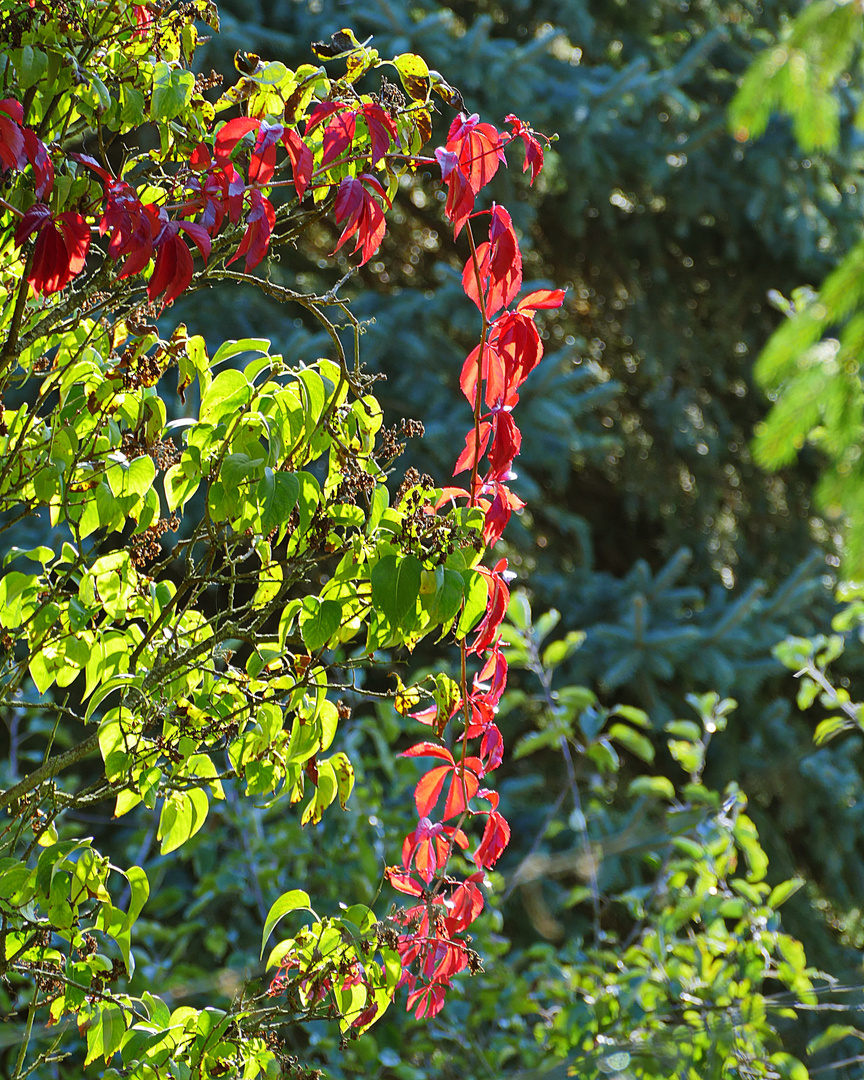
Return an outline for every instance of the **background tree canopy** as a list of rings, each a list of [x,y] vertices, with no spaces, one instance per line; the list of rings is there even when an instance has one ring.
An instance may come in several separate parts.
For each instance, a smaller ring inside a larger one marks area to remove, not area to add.
[[[422,49],[433,66],[455,72],[468,107],[489,116],[522,110],[540,130],[559,133],[543,177],[530,191],[513,170],[498,177],[497,197],[516,207],[536,279],[571,282],[570,301],[547,331],[554,356],[522,402],[529,416],[518,484],[531,508],[506,541],[539,612],[551,604],[562,613],[561,629],[585,631],[585,642],[558,669],[561,685],[589,685],[608,704],[621,700],[646,709],[655,728],[686,712],[685,695],[713,688],[738,698],[739,708],[709,754],[707,774],[718,787],[734,777],[747,793],[778,880],[799,872],[809,883],[784,907],[784,919],[806,943],[809,959],[858,985],[858,909],[863,879],[858,764],[848,741],[813,749],[813,722],[798,715],[792,684],[771,652],[783,637],[828,630],[833,608],[829,582],[838,565],[835,525],[812,505],[819,460],[809,448],[770,474],[754,463],[751,439],[767,408],[753,381],[753,362],[780,320],[772,298],[822,280],[861,238],[860,136],[852,124],[862,100],[855,31],[844,23],[822,53],[840,138],[815,149],[790,120],[778,115],[755,141],[731,129],[727,112],[743,74],[788,32],[802,4],[595,4],[569,3],[374,4],[357,12],[336,4],[225,5],[236,20],[213,46],[213,63],[228,67],[232,48],[291,50],[347,21],[383,47]],[[468,330],[454,309],[454,259],[435,204],[408,186],[398,206],[406,220],[390,241],[403,258],[367,270],[357,308],[368,319],[369,356],[388,377],[380,392],[386,405],[424,416],[427,437],[408,451],[422,469],[441,468],[456,435],[451,424],[457,369]],[[512,891],[503,912],[514,937],[526,947],[525,895],[537,934],[570,941],[579,915],[567,907],[578,873]],[[534,757],[513,765],[511,798],[526,807],[517,834],[536,840],[547,818],[535,795],[561,765]],[[579,845],[579,837],[564,816],[539,845],[551,853]],[[297,270],[315,279],[322,249],[296,255]],[[835,5],[823,5],[801,32],[805,41]],[[282,330],[298,350],[308,347],[301,327]],[[838,5],[840,17],[854,20],[852,5]],[[859,671],[858,660],[845,657],[847,675]],[[405,356],[428,357],[418,372]]]
[[[568,283],[568,300],[544,320],[545,362],[526,385],[519,408],[524,442],[514,487],[528,505],[498,547],[517,574],[508,630],[511,679],[498,716],[508,750],[497,785],[512,828],[511,846],[487,879],[487,918],[472,929],[486,970],[459,984],[441,1014],[421,1021],[394,1009],[356,1042],[320,1018],[281,1032],[298,1071],[399,1080],[473,1076],[698,1077],[859,1076],[864,846],[856,649],[864,608],[854,584],[835,598],[844,514],[856,525],[861,431],[857,366],[862,206],[858,5],[833,3],[592,3],[573,0],[449,3],[223,0],[220,34],[198,49],[196,67],[234,79],[246,53],[296,66],[345,25],[385,56],[419,53],[463,94],[466,110],[499,124],[513,112],[556,139],[533,187],[514,161],[489,189],[514,215],[532,288]],[[259,974],[260,932],[273,899],[297,882],[326,909],[359,902],[384,913],[392,897],[379,891],[392,837],[413,829],[416,767],[398,756],[417,729],[373,670],[365,687],[385,696],[341,725],[337,744],[357,772],[348,810],[301,829],[298,815],[240,798],[229,789],[177,860],[161,856],[151,819],[134,811],[118,821],[97,805],[85,825],[122,865],[142,865],[151,894],[137,925],[138,979],[175,1005],[224,1006]],[[362,329],[362,353],[386,416],[422,418],[425,438],[411,440],[400,465],[446,479],[465,434],[458,372],[476,340],[476,313],[461,300],[464,253],[450,237],[436,168],[402,176],[382,249],[341,287]],[[176,303],[159,324],[165,337],[183,320],[215,349],[225,338],[266,339],[291,364],[328,355],[331,344],[312,316],[242,286],[215,283]],[[280,249],[269,271],[273,284],[323,296],[352,267],[332,218],[320,217]],[[42,758],[38,724],[7,703],[8,755],[4,787]],[[458,668],[458,655],[419,645],[399,666],[404,684]],[[3,1006],[18,1025],[0,1037],[13,1069],[27,1012],[26,989],[9,985]],[[39,1076],[76,1076],[73,1058],[40,1066]],[[453,111],[440,104],[431,145],[443,144]],[[814,291],[838,265],[847,274],[820,300]],[[159,389],[178,421],[191,408]],[[37,1025],[34,1046],[47,1048],[53,1031]]]

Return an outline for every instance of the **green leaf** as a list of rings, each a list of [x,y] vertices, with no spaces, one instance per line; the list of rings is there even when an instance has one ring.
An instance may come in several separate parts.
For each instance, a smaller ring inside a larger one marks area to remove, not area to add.
[[[190,102],[195,84],[195,76],[191,71],[170,67],[164,60],[155,64],[151,105],[151,115],[154,120],[171,120],[178,116]]]
[[[541,660],[544,667],[549,668],[557,666],[578,650],[585,641],[586,635],[584,631],[570,631],[564,638],[550,643],[543,652]]]
[[[157,837],[161,842],[161,854],[167,854],[183,845],[203,827],[209,810],[209,800],[207,794],[202,789],[194,788],[186,792],[174,792],[166,799],[162,810]]]
[[[649,765],[653,762],[655,754],[654,748],[650,741],[647,737],[624,724],[613,723],[608,730],[608,737],[613,739]]]
[[[371,572],[372,605],[383,614],[393,629],[410,629],[414,623],[414,610],[420,591],[422,572],[422,563],[414,556],[401,557],[391,554],[380,559]]]
[[[458,615],[464,596],[465,582],[462,575],[458,571],[444,567],[439,567],[436,571],[436,583],[440,573],[440,583],[437,588],[430,612],[430,616],[435,624],[446,626]]]
[[[308,597],[304,600],[300,618],[300,630],[303,641],[310,653],[316,652],[327,644],[338,630],[341,624],[342,610],[338,602],[330,600],[322,601],[315,597]]]
[[[106,478],[111,491],[114,496],[121,497],[131,495],[143,495],[151,488],[156,475],[155,465],[149,455],[143,455],[129,461],[121,455],[117,455],[117,459],[106,469]]]
[[[337,785],[339,801],[342,808],[346,808],[347,801],[353,789],[355,778],[355,774],[353,766],[345,753],[340,751],[330,758],[329,762],[333,769]]]
[[[611,715],[618,716],[644,729],[650,730],[651,726],[650,720],[647,713],[641,709],[628,705],[619,705],[614,706],[611,711]]]
[[[864,1041],[864,1032],[851,1025],[843,1024],[830,1024],[826,1030],[810,1040],[807,1045],[807,1053],[812,1055],[829,1048],[849,1037],[853,1037]]]
[[[216,426],[223,417],[234,416],[251,398],[254,389],[249,383],[244,374],[233,369],[229,369],[218,374],[213,380],[202,400],[199,415],[199,420]]]
[[[299,380],[305,391],[304,399],[306,416],[306,430],[309,434],[316,426],[324,410],[326,401],[326,394],[323,381],[317,371],[309,368],[299,372]]]
[[[40,694],[44,694],[54,682],[56,677],[56,669],[52,664],[50,667],[44,652],[36,652],[29,660],[28,669],[33,682]]]
[[[139,689],[143,680],[143,676],[137,676],[126,673],[121,673],[108,679],[92,696],[85,713],[85,723],[89,720],[95,710],[107,696],[117,689]]]
[[[45,73],[48,66],[48,55],[40,49],[35,49],[30,45],[25,45],[21,50],[21,56],[19,61],[15,63],[20,88],[24,90],[38,83]]]
[[[336,797],[338,789],[334,770],[330,760],[319,760],[317,767],[317,779],[315,785],[315,793],[301,816],[301,825],[304,826],[309,823],[317,824],[321,819],[324,810],[333,802]]]
[[[828,742],[845,730],[854,729],[855,726],[851,719],[841,716],[834,716],[823,720],[818,724],[813,737],[816,746],[821,746]]]
[[[264,456],[253,458],[244,453],[230,453],[225,456],[220,467],[220,478],[225,486],[226,494],[230,496],[229,500],[233,505],[249,493],[252,482],[258,481],[264,462]]]
[[[465,599],[463,611],[458,624],[456,637],[460,639],[465,637],[481,619],[485,613],[488,600],[488,590],[486,580],[481,574],[473,570],[466,570],[461,572],[465,585]]]
[[[700,743],[694,743],[687,740],[668,740],[667,745],[670,753],[686,772],[692,776],[698,772],[702,765],[704,758],[704,746]]]
[[[675,789],[671,781],[666,776],[639,776],[629,783],[627,790],[628,796],[649,796],[672,801],[675,795]]]
[[[779,907],[805,884],[804,879],[796,877],[781,883],[774,887],[769,895],[767,902],[768,906],[775,908]]]
[[[297,503],[300,489],[300,485],[295,472],[275,471],[267,468],[263,477],[259,482],[257,492],[258,504],[261,509],[261,531],[266,536],[275,528],[281,528],[287,525],[290,515]]]
[[[804,1064],[787,1052],[777,1052],[770,1055],[770,1063],[778,1068],[780,1077],[784,1080],[810,1080],[810,1074]]]
[[[393,61],[405,91],[412,100],[425,103],[428,99],[430,90],[429,68],[424,59],[419,55],[412,53],[404,53],[394,57]]]
[[[692,721],[686,720],[675,720],[668,723],[664,726],[664,731],[681,739],[694,742],[700,741],[702,736],[702,731],[698,724]]]
[[[382,484],[377,484],[372,495],[370,509],[366,529],[367,535],[371,536],[377,527],[385,510],[389,508],[389,490]]]
[[[259,959],[263,956],[266,943],[273,929],[286,913],[296,910],[308,910],[314,915],[314,911],[310,908],[310,896],[304,890],[294,889],[281,895],[270,908],[265,921],[262,937],[262,944]]]
[[[765,876],[768,866],[768,859],[758,841],[758,834],[755,824],[747,815],[742,813],[736,819],[733,831],[736,842],[743,851],[749,868],[748,882],[761,882]]]
[[[252,338],[225,341],[218,349],[211,360],[211,368],[237,355],[244,353],[261,353],[269,356],[271,345],[270,339]]]
[[[121,97],[123,105],[120,117],[120,126],[130,128],[137,127],[145,122],[145,97],[142,91],[135,87],[124,85],[121,88]]]
[[[150,891],[149,882],[145,872],[140,866],[131,866],[126,872],[126,876],[129,883],[131,896],[128,910],[122,925],[123,932],[129,931],[137,919],[149,896]]]

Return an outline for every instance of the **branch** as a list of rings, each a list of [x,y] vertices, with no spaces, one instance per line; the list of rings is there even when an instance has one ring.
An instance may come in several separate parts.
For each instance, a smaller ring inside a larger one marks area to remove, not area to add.
[[[8,808],[20,798],[52,778],[65,769],[90,755],[98,745],[98,732],[94,732],[91,736],[64,753],[50,759],[18,783],[0,795],[0,811]]]

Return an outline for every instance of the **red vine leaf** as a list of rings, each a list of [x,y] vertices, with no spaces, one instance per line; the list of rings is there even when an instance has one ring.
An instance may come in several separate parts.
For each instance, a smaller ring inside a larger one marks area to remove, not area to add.
[[[377,251],[383,238],[386,226],[384,212],[375,197],[375,193],[390,206],[390,201],[379,181],[369,174],[363,174],[358,178],[346,177],[340,183],[335,202],[335,219],[338,224],[345,222],[345,226],[334,251],[338,251],[351,236],[357,236],[354,252],[362,247],[361,265],[365,264]]]
[[[23,124],[23,110],[21,104],[13,99],[2,99],[0,103],[0,164],[6,168],[21,170],[26,163],[26,157],[24,151],[24,135],[20,125]]]
[[[486,451],[492,432],[492,423],[483,420],[479,425],[479,441],[477,432],[473,427],[467,434],[465,440],[465,447],[459,456],[455,465],[453,475],[457,475],[468,468],[473,468],[475,461],[479,461]]]
[[[62,290],[72,277],[83,271],[90,242],[90,228],[79,214],[69,211],[54,216],[47,205],[37,202],[24,214],[15,231],[15,244],[20,247],[31,234],[37,234],[30,273],[27,279],[37,294],[50,294]]]
[[[464,291],[489,318],[512,301],[518,292],[522,282],[522,257],[509,213],[498,205],[492,207],[489,241],[479,245],[476,252],[477,262],[476,270],[473,258],[469,259],[464,268],[462,277]],[[478,278],[485,299],[482,304],[478,289]]]
[[[392,143],[398,143],[398,131],[393,120],[380,105],[368,103],[362,106],[361,114],[369,132],[371,147],[371,164],[373,168],[377,163],[388,151]]]
[[[288,129],[283,134],[282,140],[292,164],[294,184],[298,199],[301,202],[311,180],[313,168],[313,156],[311,151],[302,139],[297,131],[293,129]]]
[[[531,179],[529,183],[533,184],[543,167],[544,159],[544,152],[542,146],[531,130],[526,124],[513,114],[508,114],[505,118],[505,122],[510,123],[513,137],[521,137],[525,148],[525,160],[523,166],[523,173],[531,168]]]
[[[251,206],[246,218],[247,224],[246,230],[237,251],[225,265],[229,265],[241,256],[245,256],[245,269],[247,273],[262,261],[267,252],[272,231],[275,225],[275,212],[271,203],[256,189],[252,189],[250,196]]]
[[[557,289],[558,290],[541,289],[527,295],[517,304],[517,311],[522,312],[535,311],[541,309],[549,309],[561,307],[566,294],[565,290]]]
[[[401,756],[409,757],[432,756],[443,760],[448,763],[434,768],[421,779],[415,789],[415,800],[420,817],[427,817],[436,804],[447,777],[452,777],[445,805],[444,819],[460,814],[467,808],[466,798],[471,799],[479,789],[479,779],[473,770],[482,767],[479,759],[472,757],[466,758],[464,765],[455,761],[449,750],[434,743],[422,742],[405,751]]]

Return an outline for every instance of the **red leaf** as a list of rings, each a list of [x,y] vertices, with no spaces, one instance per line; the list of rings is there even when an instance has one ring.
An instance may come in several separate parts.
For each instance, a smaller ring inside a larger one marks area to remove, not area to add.
[[[396,890],[406,894],[421,897],[423,894],[423,888],[406,872],[396,867],[387,867],[385,871],[385,876],[390,883]]]
[[[307,122],[305,131],[307,136],[316,127],[328,118],[348,107],[343,104],[338,102],[328,102],[324,101],[315,105],[309,115]]]
[[[25,212],[16,227],[14,237],[16,246],[20,247],[33,232],[38,232],[51,218],[50,207],[43,203],[36,203]]]
[[[466,949],[461,943],[457,943],[440,940],[436,943],[436,949],[430,953],[427,963],[424,967],[424,974],[433,976],[436,982],[441,981],[448,985],[453,976],[466,968],[468,963]]]
[[[184,217],[200,212],[201,216],[199,224],[212,236],[219,231],[226,212],[226,200],[232,211],[232,218],[239,220],[239,214],[233,203],[240,201],[242,206],[242,194],[238,200],[236,193],[232,193],[232,187],[241,187],[239,175],[233,167],[229,165],[224,169],[210,169],[202,179],[192,178],[190,185],[195,194],[182,205],[179,212]]]
[[[211,240],[207,231],[203,225],[187,222],[180,222],[178,225],[179,229],[185,231],[192,239],[205,262],[209,256],[211,248]]]
[[[445,999],[446,989],[442,984],[429,984],[409,994],[406,1005],[407,1011],[412,1011],[416,1004],[415,1017],[419,1019],[426,1017],[433,1017],[439,1013],[443,1007]]]
[[[0,99],[0,113],[3,113],[10,117],[19,125],[23,125],[23,107],[21,103],[12,98]]]
[[[542,309],[556,308],[561,306],[566,294],[565,290],[554,290],[542,289],[530,293],[521,300],[517,306],[517,311],[532,311]]]
[[[69,281],[83,269],[90,243],[90,228],[81,216],[73,212],[65,212],[54,217],[47,206],[37,202],[24,215],[15,231],[15,244],[20,247],[33,232],[37,233],[30,274],[27,279],[37,294],[50,294],[62,290]]]
[[[443,148],[439,148],[434,152],[442,170],[442,177],[448,188],[448,195],[445,207],[445,213],[454,226],[454,238],[458,236],[473,210],[475,199],[475,193],[470,184],[468,178],[458,164],[458,158],[456,154]]]
[[[482,669],[475,678],[475,687],[488,682],[489,688],[484,698],[494,706],[498,705],[507,683],[508,667],[507,660],[500,648],[500,643],[496,642]]]
[[[441,493],[435,504],[434,510],[439,509],[448,502],[454,502],[458,498],[470,498],[469,492],[463,488],[455,487],[445,487],[441,489]]]
[[[508,472],[514,459],[520,453],[522,438],[521,433],[512,418],[510,412],[502,411],[496,414],[494,420],[494,437],[491,450],[488,455],[489,464],[496,473]]]
[[[484,908],[483,896],[476,883],[483,875],[478,873],[473,875],[455,889],[450,899],[446,904],[449,913],[445,918],[445,925],[451,937],[463,931],[474,922]]]
[[[147,5],[132,5],[136,20],[136,30],[133,36],[143,36],[153,21],[153,16]]]
[[[301,202],[311,180],[313,168],[313,155],[296,130],[290,129],[284,132],[282,139],[292,164],[294,184],[298,199]]]
[[[499,813],[493,810],[489,815],[482,840],[474,857],[477,865],[487,868],[493,867],[509,842],[510,836],[510,827],[505,818]]]
[[[448,775],[453,772],[453,766],[447,765],[434,768],[419,781],[415,789],[415,802],[419,816],[427,816],[436,804]]]
[[[379,181],[369,174],[362,174],[359,178],[347,177],[340,183],[335,203],[334,214],[337,225],[345,221],[345,226],[334,251],[338,251],[349,238],[356,234],[355,252],[362,246],[361,266],[377,252],[386,229],[384,212],[372,193],[366,189],[370,188],[390,205],[389,201]]]
[[[398,131],[395,123],[380,105],[374,104],[363,104],[361,111],[362,117],[369,132],[371,147],[371,164],[372,168],[388,151],[392,143],[398,144]]]
[[[502,207],[493,206],[490,230],[490,240],[479,245],[476,252],[477,266],[476,271],[473,258],[468,260],[463,271],[463,289],[482,311],[478,285],[478,270],[481,287],[485,295],[486,315],[490,317],[513,300],[521,287],[522,277],[522,257],[509,214]]]
[[[477,439],[477,433],[473,427],[467,434],[465,441],[465,447],[457,460],[453,474],[454,476],[469,468],[473,468],[475,461],[479,461],[486,451],[492,431],[492,424],[486,421],[482,421],[479,426],[479,445]]]
[[[20,126],[23,122],[23,110],[21,104],[13,99],[2,99],[0,103],[0,165],[6,168],[17,169],[23,169],[26,162],[26,158],[24,150],[24,135]]]
[[[400,756],[409,757],[418,757],[429,756],[448,761],[451,765],[455,764],[452,753],[447,748],[435,743],[427,742],[422,742],[415,745],[400,754]]]
[[[345,110],[336,114],[326,127],[323,134],[321,167],[324,168],[344,155],[349,148],[354,137],[356,125],[356,114],[352,111]]]
[[[284,127],[280,124],[270,124],[262,119],[255,144],[250,158],[249,177],[250,182],[266,185],[272,177],[275,170],[276,158],[276,143],[283,137]]]
[[[223,165],[229,163],[237,145],[250,131],[259,129],[261,122],[258,118],[240,117],[228,121],[217,133],[214,144],[214,154],[217,161]]]
[[[209,150],[205,143],[201,142],[195,148],[189,158],[189,167],[196,171],[201,171],[210,168],[213,160]]]
[[[497,130],[491,124],[478,122],[477,114],[467,117],[461,113],[451,124],[446,149],[457,153],[462,171],[475,195],[493,178],[504,158],[501,138]]]
[[[48,197],[53,187],[54,179],[54,166],[47,152],[46,146],[30,128],[25,128],[23,132],[24,138],[25,153],[33,167],[36,181],[35,188],[36,197],[40,200]]]
[[[275,224],[275,211],[271,204],[257,189],[253,189],[250,194],[251,205],[247,217],[247,227],[237,251],[225,265],[229,265],[240,257],[245,255],[245,268],[247,272],[259,264],[267,252],[272,231]]]
[[[445,865],[451,844],[456,844],[465,850],[469,842],[463,831],[437,823],[433,824],[428,818],[422,817],[416,829],[406,837],[403,843],[402,860],[406,870],[410,868],[412,862],[420,875],[427,883],[431,882],[437,870]]]
[[[271,124],[256,118],[240,117],[229,121],[217,133],[214,143],[214,155],[219,165],[228,166],[237,155],[236,148],[242,141],[250,147],[249,178],[251,183],[267,184],[272,177],[276,161],[276,144],[283,135],[284,131],[282,124]],[[257,132],[256,138],[253,144],[247,137],[252,130]]]
[[[525,504],[516,496],[501,481],[495,480],[490,483],[495,492],[494,498],[486,511],[483,536],[484,542],[487,547],[491,546],[500,538],[510,518],[512,510],[522,508]]]
[[[160,233],[162,225],[157,209],[152,205],[142,206],[133,189],[123,182],[117,182],[108,187],[106,209],[100,224],[100,235],[112,231],[107,254],[115,260],[126,258],[118,277],[122,279],[141,272],[147,266],[153,253],[153,238]]]
[[[505,385],[505,370],[504,359],[493,345],[487,344],[484,351],[481,376],[485,381],[485,398],[487,405],[491,408],[503,401]],[[477,345],[464,362],[460,378],[460,386],[468,402],[473,406],[475,402],[480,345]]]
[[[359,1028],[363,1027],[371,1022],[377,1014],[379,1007],[377,1003],[373,1001],[369,1006],[365,1009],[352,1021],[350,1027]]]
[[[175,230],[164,228],[158,249],[153,272],[148,287],[148,298],[153,301],[164,293],[163,304],[169,304],[186,289],[192,280],[194,266],[191,252]]]
[[[468,652],[482,654],[494,641],[507,609],[510,594],[509,589],[501,573],[490,571],[480,567],[479,571],[487,580],[489,587],[486,613],[477,628],[477,634]]]
[[[498,768],[503,760],[504,749],[503,738],[499,729],[495,724],[490,724],[484,732],[480,750],[481,758],[484,762],[484,775]]]
[[[110,172],[98,163],[92,156],[74,152],[69,154],[69,157],[79,163],[83,164],[97,174],[106,184],[111,185],[116,183],[115,179]]]
[[[461,814],[467,807],[467,803],[479,790],[479,778],[467,766],[470,762],[478,770],[483,767],[478,758],[470,757],[466,759],[466,768],[459,766],[453,770],[453,776],[445,805],[443,816],[444,820]]]
[[[533,184],[542,169],[544,161],[544,154],[543,147],[527,125],[512,113],[505,117],[505,121],[511,124],[514,137],[520,137],[523,141],[525,149],[525,161],[523,165],[523,173],[531,167],[531,184]]]
[[[544,349],[537,328],[532,319],[524,312],[517,309],[516,313],[506,312],[496,322],[494,328],[495,344],[504,357],[506,374],[506,389],[503,404],[513,406],[518,402],[518,390],[529,374],[542,358]]]

